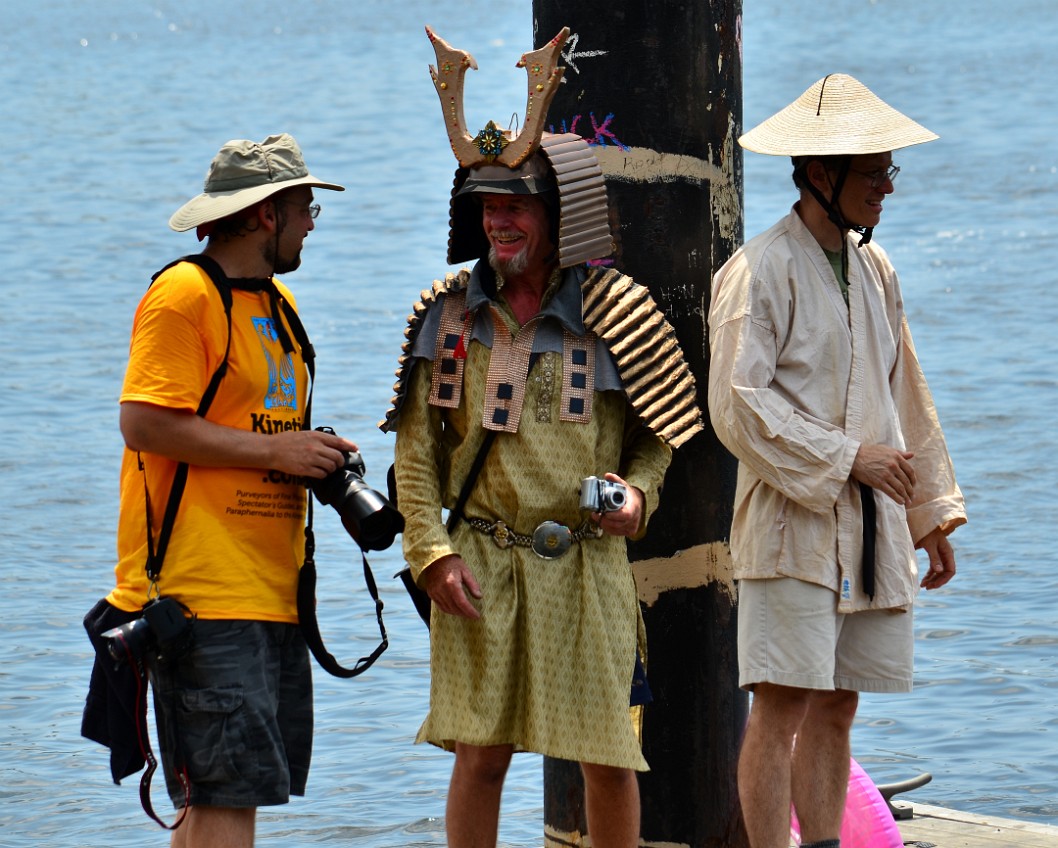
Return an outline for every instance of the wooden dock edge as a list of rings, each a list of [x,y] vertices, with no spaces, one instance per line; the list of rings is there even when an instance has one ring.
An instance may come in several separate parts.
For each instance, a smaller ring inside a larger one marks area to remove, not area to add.
[[[989,815],[982,815],[922,804],[913,803],[913,818],[900,820],[896,823],[908,848],[925,848],[929,843],[939,848],[1054,848],[1058,845],[1058,827],[1043,823],[1022,821]],[[905,807],[910,804],[897,802],[894,806]]]

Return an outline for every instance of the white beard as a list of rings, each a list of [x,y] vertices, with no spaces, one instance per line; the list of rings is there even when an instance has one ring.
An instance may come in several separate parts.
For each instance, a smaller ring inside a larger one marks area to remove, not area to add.
[[[490,248],[488,259],[490,266],[502,277],[507,278],[520,275],[527,269],[528,263],[528,255],[527,250],[523,249],[513,257],[506,260],[502,260],[498,258],[495,248]]]

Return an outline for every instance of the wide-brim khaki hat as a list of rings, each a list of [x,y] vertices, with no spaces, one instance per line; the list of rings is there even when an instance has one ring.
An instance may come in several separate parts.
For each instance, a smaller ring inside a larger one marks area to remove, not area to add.
[[[182,232],[236,213],[280,191],[302,185],[344,192],[343,186],[320,180],[309,173],[299,147],[291,135],[283,133],[270,136],[260,143],[244,140],[227,141],[214,158],[206,177],[203,193],[190,200],[172,215],[168,225],[175,231]]]
[[[792,103],[739,138],[739,145],[748,150],[769,155],[800,156],[855,155],[881,153],[936,140],[937,135],[888,105],[855,78],[844,74],[831,74],[817,82]]]

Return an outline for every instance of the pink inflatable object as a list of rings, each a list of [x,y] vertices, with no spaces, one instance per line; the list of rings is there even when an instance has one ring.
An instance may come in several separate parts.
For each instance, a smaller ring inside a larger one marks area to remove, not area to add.
[[[850,759],[850,773],[843,822],[840,836],[842,848],[903,848],[903,840],[886,802],[867,774],[854,759]],[[801,846],[799,825],[795,812],[791,810],[791,834],[794,845]]]

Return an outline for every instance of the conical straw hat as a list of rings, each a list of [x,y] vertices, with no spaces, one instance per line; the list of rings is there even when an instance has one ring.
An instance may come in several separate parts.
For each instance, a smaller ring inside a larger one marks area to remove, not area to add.
[[[935,140],[938,136],[888,105],[855,78],[842,74],[831,74],[817,82],[792,103],[739,138],[740,145],[747,150],[770,155],[800,156],[851,155],[881,153]]]

